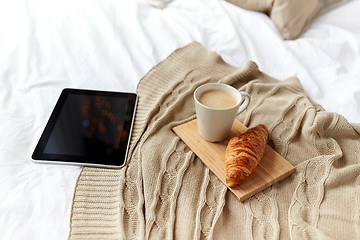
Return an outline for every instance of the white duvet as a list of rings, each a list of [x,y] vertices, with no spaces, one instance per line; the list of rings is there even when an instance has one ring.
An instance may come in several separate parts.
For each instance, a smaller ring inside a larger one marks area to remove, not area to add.
[[[40,165],[31,162],[31,155],[62,89],[68,87],[77,88],[135,92],[137,83],[146,72],[176,49],[194,41],[200,42],[207,48],[220,54],[225,61],[235,66],[242,66],[249,60],[254,60],[262,71],[278,79],[296,76],[300,79],[307,94],[328,111],[337,112],[353,123],[360,123],[360,1],[327,1],[301,38],[294,41],[284,41],[268,17],[263,14],[242,9],[222,0],[175,0],[162,10],[153,8],[144,0],[133,1],[115,0],[55,0],[51,1],[39,0],[0,1],[0,196],[0,239],[67,239],[73,191],[80,168],[69,166]]]

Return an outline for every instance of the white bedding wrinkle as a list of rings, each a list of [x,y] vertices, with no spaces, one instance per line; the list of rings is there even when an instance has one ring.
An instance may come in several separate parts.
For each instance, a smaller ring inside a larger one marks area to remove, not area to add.
[[[154,7],[163,9],[161,8],[163,8],[167,6],[172,0],[148,0],[149,4],[153,6]]]
[[[277,79],[284,79],[297,75],[310,99],[320,104],[328,111],[339,113],[352,123],[360,123],[360,14],[360,1],[340,1],[335,5],[324,5],[326,9],[318,14],[301,37],[293,41],[284,41],[272,22],[265,14],[242,9],[223,0],[175,0],[162,9],[152,7],[147,0],[126,1],[112,0],[105,1],[95,0],[55,1],[31,0],[0,1],[0,200],[0,239],[66,239],[68,235],[71,202],[74,188],[80,167],[37,165],[30,162],[31,155],[62,89],[75,88],[135,92],[138,82],[150,69],[176,49],[196,40],[206,48],[219,54],[229,64],[240,67],[250,60],[255,61],[261,71]]]

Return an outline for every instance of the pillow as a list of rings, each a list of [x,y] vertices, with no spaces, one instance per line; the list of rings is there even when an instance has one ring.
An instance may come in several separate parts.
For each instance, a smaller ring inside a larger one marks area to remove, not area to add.
[[[263,12],[269,14],[270,11],[274,0],[226,0],[229,2],[242,8],[244,8],[250,10]]]
[[[269,15],[274,24],[281,34],[285,40],[292,40],[298,38],[306,29],[309,24],[320,8],[323,0],[226,0],[229,2],[246,9],[263,12]]]

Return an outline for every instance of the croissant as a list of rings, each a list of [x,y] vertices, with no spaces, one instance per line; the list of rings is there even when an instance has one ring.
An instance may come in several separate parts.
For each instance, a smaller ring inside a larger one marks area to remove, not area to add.
[[[239,136],[233,137],[229,142],[226,149],[226,157],[225,161],[226,167],[226,182],[229,187],[235,187],[241,184],[254,170],[263,156],[267,142],[268,136],[268,131],[265,125],[260,124],[255,127],[247,130],[246,132]]]

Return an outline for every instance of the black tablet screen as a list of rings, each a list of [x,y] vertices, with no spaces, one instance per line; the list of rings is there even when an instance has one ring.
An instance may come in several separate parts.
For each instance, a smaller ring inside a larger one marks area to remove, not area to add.
[[[136,95],[131,93],[120,93],[97,91],[65,89],[61,95],[41,138],[38,146],[34,153],[33,158],[69,162],[75,162],[105,165],[122,166],[125,160],[127,148],[134,112],[136,101]]]

